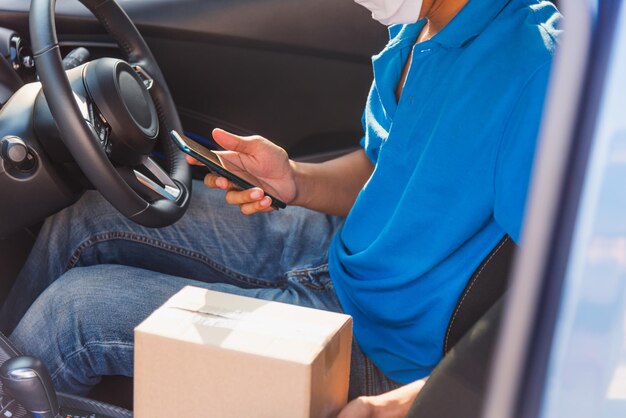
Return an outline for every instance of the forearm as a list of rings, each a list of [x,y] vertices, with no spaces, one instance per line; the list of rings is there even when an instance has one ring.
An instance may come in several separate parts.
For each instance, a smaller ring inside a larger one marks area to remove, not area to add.
[[[377,396],[369,398],[374,410],[374,417],[379,418],[404,418],[408,412],[415,399],[423,387],[427,379],[422,379],[401,387],[393,391]]]
[[[291,162],[296,175],[297,195],[292,204],[297,205],[328,214],[346,216],[354,204],[358,194],[371,175],[373,168],[371,162],[363,150],[359,150],[338,158],[322,163],[311,163]]]
[[[405,418],[417,396],[428,378],[424,378],[391,391],[375,396],[363,396],[353,400],[340,412],[337,418]]]

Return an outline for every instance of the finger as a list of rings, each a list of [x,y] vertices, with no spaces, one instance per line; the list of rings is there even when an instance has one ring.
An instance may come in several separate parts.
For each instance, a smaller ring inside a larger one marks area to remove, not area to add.
[[[259,137],[244,137],[236,135],[218,128],[217,128],[212,131],[213,138],[221,147],[227,150],[239,152],[244,153],[252,153],[255,140]]]
[[[221,162],[222,166],[230,170],[236,169],[239,170],[243,170],[241,160],[240,154],[236,152],[232,151],[214,151],[214,153],[218,158]]]
[[[233,173],[249,181],[251,179],[246,177],[246,170],[241,158],[242,154],[232,151],[215,151],[214,153],[218,158],[222,166]]]
[[[273,209],[271,205],[272,204],[272,200],[270,197],[266,196],[262,198],[262,200],[258,202],[258,206],[260,209],[261,210]]]
[[[270,206],[271,204],[271,200],[268,196],[259,201],[250,203],[243,204],[239,206],[241,211],[244,215],[250,215],[258,213],[265,213],[274,211],[274,208]]]
[[[216,184],[220,189],[227,190],[241,190],[240,188],[231,182],[227,179],[223,177],[218,177],[216,180]]]
[[[186,159],[187,163],[191,165],[202,166],[203,164],[199,161],[192,157],[188,155],[187,154]]]
[[[227,202],[232,205],[240,205],[255,202],[259,202],[265,199],[263,190],[256,188],[251,188],[251,189],[240,191],[231,191],[227,192],[225,197]],[[267,207],[267,204],[264,204],[264,207]]]
[[[204,179],[204,183],[207,187],[212,188],[216,188],[226,190],[234,188],[227,179],[222,177],[216,176],[212,174],[207,174]]]

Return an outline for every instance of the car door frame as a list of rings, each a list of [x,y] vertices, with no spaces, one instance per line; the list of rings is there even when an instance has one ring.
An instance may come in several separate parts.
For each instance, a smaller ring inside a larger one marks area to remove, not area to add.
[[[564,21],[564,35],[555,62],[536,160],[522,241],[522,247],[514,264],[511,286],[493,362],[483,416],[487,418],[528,417],[540,417],[547,383],[547,372],[562,299],[562,291],[570,258],[582,190],[588,163],[599,102],[611,48],[616,12],[623,1],[607,2],[601,6],[589,0],[572,0],[563,2],[561,10],[566,17]]]

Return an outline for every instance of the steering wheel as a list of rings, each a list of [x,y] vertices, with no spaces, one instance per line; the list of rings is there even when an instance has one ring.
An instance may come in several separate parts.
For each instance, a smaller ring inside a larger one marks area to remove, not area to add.
[[[173,130],[182,132],[182,126],[172,98],[162,73],[146,43],[128,16],[114,0],[80,0],[97,18],[123,49],[126,60],[103,58],[95,60],[68,72],[64,70],[55,27],[55,0],[32,0],[30,12],[30,34],[35,63],[49,109],[61,134],[61,138],[78,165],[89,180],[114,207],[131,220],[148,227],[162,227],[173,223],[181,217],[188,207],[191,189],[190,169],[183,155],[169,139],[168,133]],[[167,170],[163,169],[150,157],[159,138],[166,161]]]

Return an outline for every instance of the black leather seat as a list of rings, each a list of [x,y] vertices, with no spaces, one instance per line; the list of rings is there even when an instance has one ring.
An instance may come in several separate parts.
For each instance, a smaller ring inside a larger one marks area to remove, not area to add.
[[[451,349],[434,371],[414,402],[407,418],[479,418],[482,412],[483,402],[488,382],[490,360],[494,351],[504,304],[501,299],[478,321],[458,344]]]
[[[449,352],[467,332],[501,297],[507,288],[509,274],[517,246],[507,234],[482,262],[470,279],[459,299],[448,326],[444,341],[444,354]]]
[[[494,351],[504,304],[504,296],[508,283],[514,255],[517,247],[509,236],[505,236],[473,274],[459,300],[449,324],[444,343],[445,355],[414,402],[407,418],[424,418],[428,417],[447,418],[477,418],[481,416],[485,392],[488,382],[490,361]]]

